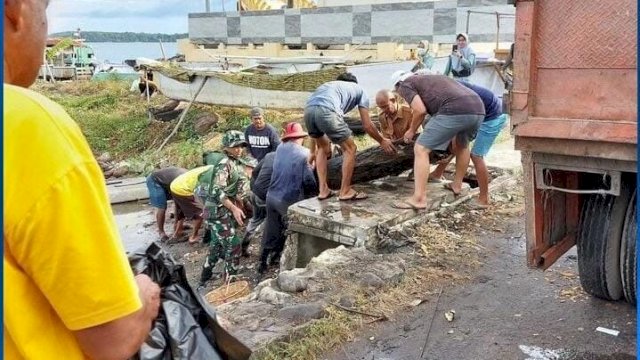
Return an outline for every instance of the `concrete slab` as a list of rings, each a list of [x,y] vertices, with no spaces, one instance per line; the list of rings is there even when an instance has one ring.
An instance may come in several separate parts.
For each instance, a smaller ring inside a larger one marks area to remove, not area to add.
[[[148,191],[146,185],[146,177],[136,177],[134,178],[124,178],[107,182],[107,190],[109,195],[110,203],[115,204],[148,199],[149,197]]]
[[[323,201],[313,198],[292,205],[289,210],[289,229],[292,233],[292,240],[288,246],[296,248],[285,251],[286,262],[294,266],[302,266],[315,255],[328,248],[336,247],[341,244],[345,245],[375,249],[377,241],[377,231],[380,225],[390,227],[407,221],[420,215],[438,208],[444,203],[454,202],[455,198],[452,192],[444,188],[442,184],[430,183],[428,187],[429,211],[420,211],[397,209],[392,207],[393,203],[411,195],[413,191],[413,182],[407,181],[405,177],[388,177],[363,184],[356,185],[355,188],[368,194],[369,198],[365,200],[348,202],[339,201],[336,197]],[[469,184],[463,184],[462,197],[469,192]]]

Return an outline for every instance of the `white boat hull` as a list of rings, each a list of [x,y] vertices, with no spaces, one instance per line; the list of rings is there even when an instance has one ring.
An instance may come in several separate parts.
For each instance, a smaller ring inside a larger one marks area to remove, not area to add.
[[[210,77],[195,102],[232,106],[241,106],[245,107],[258,106],[268,108],[291,109],[303,109],[312,92],[288,91],[258,89],[229,83],[217,77]],[[392,73],[398,70],[410,70],[415,65],[415,61],[405,61],[401,62],[365,64],[347,67],[347,71],[352,72],[358,79],[359,84],[363,86],[373,105],[376,92],[384,88],[389,88],[389,80]],[[172,99],[188,101],[192,99],[205,77],[198,74],[191,83],[184,83],[173,79],[158,72],[154,76],[154,80],[163,94]]]

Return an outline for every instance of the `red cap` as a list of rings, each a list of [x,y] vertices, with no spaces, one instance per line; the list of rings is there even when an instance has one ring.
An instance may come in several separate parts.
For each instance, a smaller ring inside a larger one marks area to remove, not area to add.
[[[288,123],[285,127],[285,132],[281,139],[283,140],[295,138],[299,138],[308,136],[308,133],[304,131],[302,127],[299,123],[295,122],[290,122],[292,123]]]

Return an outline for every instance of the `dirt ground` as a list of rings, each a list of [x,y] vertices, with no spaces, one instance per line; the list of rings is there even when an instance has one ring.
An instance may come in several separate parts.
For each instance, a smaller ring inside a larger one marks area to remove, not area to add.
[[[464,359],[525,359],[530,360],[635,359],[636,327],[636,309],[624,302],[608,302],[593,298],[582,292],[579,282],[575,247],[546,272],[528,269],[525,264],[525,251],[524,220],[522,216],[505,217],[505,222],[496,224],[499,230],[478,234],[479,241],[485,248],[481,257],[484,263],[470,282],[452,287],[444,287],[440,295],[433,295],[424,303],[392,322],[369,328],[357,335],[353,341],[322,357],[331,360],[403,360],[426,359],[435,360]],[[617,337],[595,331],[598,326],[621,331]],[[455,310],[455,319],[450,323],[443,314],[450,310]]]

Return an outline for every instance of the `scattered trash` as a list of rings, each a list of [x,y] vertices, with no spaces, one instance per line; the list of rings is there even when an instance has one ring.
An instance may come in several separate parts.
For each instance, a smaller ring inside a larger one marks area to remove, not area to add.
[[[451,310],[446,312],[445,313],[445,318],[448,320],[446,321],[452,322],[454,320],[455,316],[455,310]]]
[[[369,339],[370,341],[374,341],[375,339],[374,335],[373,337],[372,335]]]
[[[419,305],[425,301],[421,299],[417,299],[412,301],[408,304],[413,307],[414,307]]]
[[[598,327],[597,326],[596,331],[600,332],[614,336],[618,336],[620,332],[621,331],[606,328],[602,327]]]
[[[580,327],[579,326],[577,330],[580,331],[584,331],[584,328]]]
[[[450,330],[446,333],[451,334],[455,333],[454,332],[454,330]]]
[[[521,314],[514,314],[514,317],[520,317],[523,315]]]

